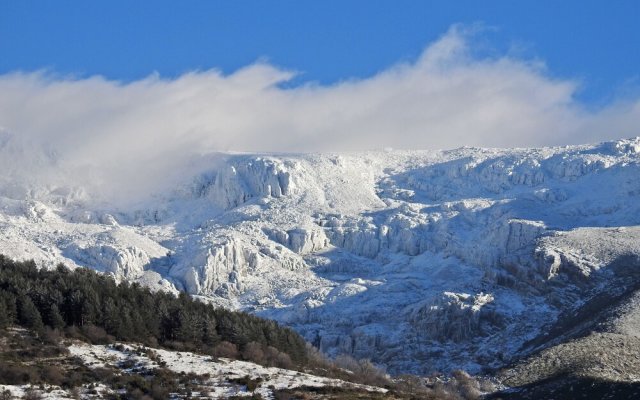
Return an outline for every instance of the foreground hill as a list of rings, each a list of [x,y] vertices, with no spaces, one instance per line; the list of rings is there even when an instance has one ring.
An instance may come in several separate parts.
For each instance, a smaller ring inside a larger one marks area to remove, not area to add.
[[[162,292],[152,292],[136,284],[116,283],[111,277],[85,269],[71,271],[61,265],[54,270],[38,269],[33,262],[13,262],[0,255],[0,398],[52,398],[165,399],[193,398],[314,399],[464,399],[474,399],[492,385],[483,385],[463,372],[445,381],[406,376],[393,379],[366,360],[356,360],[345,355],[331,362],[290,329],[252,315],[216,308],[193,299],[183,293],[178,296]]]
[[[572,315],[583,304],[605,292],[626,291],[634,285],[640,241],[640,138],[593,145],[535,149],[488,149],[464,148],[448,151],[398,151],[311,155],[263,155],[223,154],[210,156],[210,166],[179,187],[127,208],[106,204],[87,189],[64,185],[35,187],[9,180],[0,186],[0,251],[13,258],[28,259],[53,267],[61,262],[73,267],[87,267],[159,290],[188,293],[223,307],[247,311],[285,323],[330,355],[345,353],[386,365],[390,372],[477,371],[509,365],[517,357],[531,353],[533,339],[544,347],[544,336],[562,315]]]
[[[230,398],[267,399],[310,398],[395,399],[399,397],[390,393],[388,389],[354,383],[276,367],[268,367],[251,362],[194,353],[152,348],[137,344],[114,343],[106,345],[89,344],[75,339],[65,339],[60,342],[42,342],[23,329],[12,328],[0,333],[0,398],[51,399],[151,399],[157,400],[189,398],[215,399]]]
[[[387,377],[370,364],[351,360],[360,370],[347,371],[326,360],[292,330],[252,315],[215,308],[183,294],[179,296],[161,292],[152,293],[146,288],[124,282],[118,285],[111,277],[85,269],[70,271],[62,265],[54,270],[38,269],[33,262],[13,262],[0,255],[0,397],[5,398],[100,398],[127,399],[148,398],[161,399],[190,397],[195,390],[201,398],[227,398],[233,396],[252,396],[256,398],[271,398],[279,392],[325,390],[366,398],[392,398],[384,388],[362,385],[335,378],[383,384],[390,383]],[[128,346],[117,340],[136,343]]]

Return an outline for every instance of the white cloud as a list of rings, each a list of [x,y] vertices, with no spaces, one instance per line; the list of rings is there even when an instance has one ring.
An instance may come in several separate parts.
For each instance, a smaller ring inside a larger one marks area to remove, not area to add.
[[[143,183],[170,176],[195,154],[216,151],[323,151],[380,149],[384,147],[418,149],[448,148],[463,146],[538,146],[589,142],[637,135],[640,124],[640,102],[636,99],[617,102],[597,111],[588,111],[573,98],[578,85],[572,81],[553,79],[539,63],[507,57],[479,58],[471,56],[472,39],[461,27],[453,27],[447,34],[427,47],[419,59],[412,63],[398,64],[370,78],[346,81],[327,86],[310,84],[284,89],[278,85],[291,79],[295,74],[264,63],[255,63],[227,76],[215,70],[188,73],[175,79],[163,79],[154,75],[140,81],[121,83],[98,77],[82,79],[53,77],[45,73],[16,73],[0,76],[0,125],[23,141],[47,148],[58,155],[58,167],[81,177],[113,186],[120,182],[122,188],[148,190]]]

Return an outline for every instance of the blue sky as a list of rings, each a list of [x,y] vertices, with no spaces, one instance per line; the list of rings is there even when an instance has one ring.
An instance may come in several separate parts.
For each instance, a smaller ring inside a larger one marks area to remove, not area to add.
[[[312,81],[328,84],[348,79],[369,77],[399,62],[415,60],[428,45],[446,32],[454,22],[468,25],[480,23],[488,28],[475,43],[475,49],[486,53],[511,54],[523,59],[536,59],[546,62],[548,76],[579,81],[580,86],[574,95],[586,105],[601,105],[637,89],[640,71],[640,2],[631,0],[605,1],[579,0],[495,1],[152,1],[16,1],[0,1],[0,72],[47,70],[53,73],[81,77],[100,75],[112,80],[133,81],[157,72],[164,77],[176,77],[188,71],[218,68],[227,74],[263,58],[276,66],[301,73],[291,84]]]
[[[640,1],[545,0],[527,1],[470,0],[450,1],[240,1],[5,1],[0,1],[0,140],[7,135],[45,157],[55,153],[59,164],[76,171],[111,170],[115,181],[131,177],[130,171],[150,170],[148,176],[163,176],[204,153],[223,151],[272,152],[301,152],[397,149],[442,149],[464,146],[497,147],[533,147],[591,143],[640,136]]]

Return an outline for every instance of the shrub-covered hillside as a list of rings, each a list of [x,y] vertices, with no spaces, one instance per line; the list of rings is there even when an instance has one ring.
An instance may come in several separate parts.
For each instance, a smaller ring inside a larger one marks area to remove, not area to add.
[[[266,320],[244,313],[225,310],[194,300],[186,294],[181,294],[177,297],[169,293],[153,292],[136,284],[117,283],[110,277],[85,269],[70,270],[61,265],[54,270],[38,269],[34,262],[15,262],[0,255],[0,327],[18,324],[41,334],[48,330],[64,331],[68,334],[82,335],[95,342],[112,339],[137,342],[152,346],[161,345],[172,349],[190,350],[234,358],[238,355],[247,358],[260,358],[264,361],[284,366],[303,365],[307,357],[306,343],[297,333],[272,321]]]

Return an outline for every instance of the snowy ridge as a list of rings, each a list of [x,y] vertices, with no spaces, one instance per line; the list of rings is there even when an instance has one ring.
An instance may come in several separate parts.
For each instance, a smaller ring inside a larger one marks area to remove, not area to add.
[[[624,273],[612,264],[636,265],[640,251],[640,146],[640,137],[595,145],[534,149],[490,149],[464,148],[447,151],[400,151],[307,155],[219,155],[212,167],[170,192],[160,194],[136,209],[117,209],[91,200],[91,194],[74,187],[35,188],[16,196],[15,186],[4,182],[0,188],[0,252],[15,258],[32,258],[49,267],[61,262],[73,267],[89,267],[163,290],[184,290],[221,306],[247,310],[291,325],[324,351],[369,357],[395,371],[420,372],[501,365],[506,359],[580,297],[585,283],[602,288],[613,273]]]

